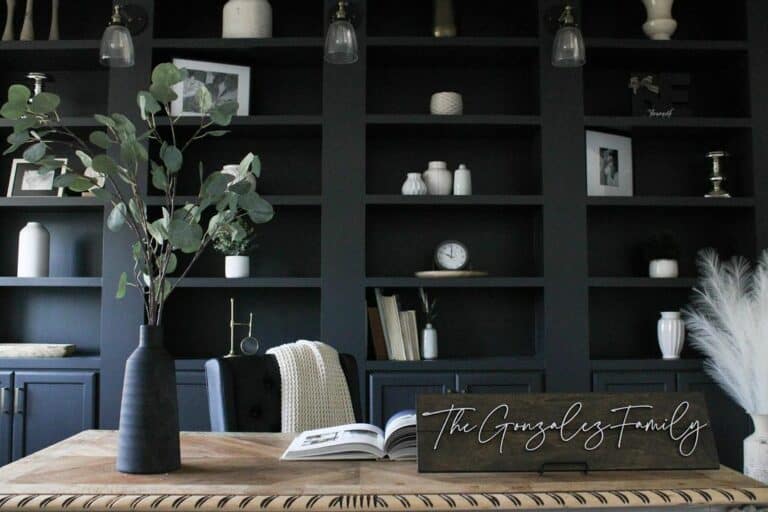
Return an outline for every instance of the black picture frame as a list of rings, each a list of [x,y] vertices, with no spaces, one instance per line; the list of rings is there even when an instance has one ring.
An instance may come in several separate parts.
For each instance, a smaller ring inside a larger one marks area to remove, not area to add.
[[[63,197],[64,193],[64,188],[54,186],[55,178],[65,173],[66,171],[67,158],[57,158],[56,160],[61,163],[60,167],[44,175],[39,172],[39,165],[22,159],[13,159],[6,197]]]

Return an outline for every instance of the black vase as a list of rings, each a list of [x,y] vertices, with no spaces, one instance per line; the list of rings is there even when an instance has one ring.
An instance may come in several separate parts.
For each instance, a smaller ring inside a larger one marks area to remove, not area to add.
[[[118,439],[117,470],[124,473],[141,474],[155,474],[171,472],[180,468],[180,454],[177,398],[174,360],[164,347],[161,327],[142,325],[140,329],[139,346],[127,360],[123,387]]]

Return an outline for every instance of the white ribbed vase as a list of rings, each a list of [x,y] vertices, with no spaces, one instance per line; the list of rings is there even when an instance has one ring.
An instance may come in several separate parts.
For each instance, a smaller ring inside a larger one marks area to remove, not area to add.
[[[421,173],[408,173],[406,179],[401,188],[402,195],[411,196],[421,196],[427,194],[427,186],[422,178]]]
[[[267,38],[272,37],[272,9],[268,0],[228,0],[223,9],[223,17],[222,38]]]
[[[430,161],[428,168],[423,174],[423,179],[426,184],[429,195],[451,195],[453,188],[453,173],[447,169],[447,163],[443,161]]]
[[[439,92],[432,95],[430,105],[430,112],[434,115],[463,115],[463,99],[461,94],[454,92]]]
[[[685,335],[685,325],[682,319],[679,311],[671,311],[669,312],[661,312],[661,317],[658,321],[657,326],[657,332],[659,344],[664,360],[678,360],[683,347]]]
[[[647,12],[647,20],[643,25],[643,29],[645,33],[650,39],[657,40],[669,40],[674,33],[677,27],[677,22],[672,17],[671,11],[674,0],[642,0]]]
[[[744,451],[744,474],[767,485],[768,483],[768,414],[751,414],[755,430],[753,434],[747,437],[744,441],[743,447]]]
[[[44,226],[38,222],[28,222],[19,234],[17,274],[18,277],[48,277],[49,273],[50,235]]]

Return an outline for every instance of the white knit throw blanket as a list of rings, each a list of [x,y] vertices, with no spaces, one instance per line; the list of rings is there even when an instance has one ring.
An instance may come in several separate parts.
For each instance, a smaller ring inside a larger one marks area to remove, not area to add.
[[[354,412],[348,386],[335,349],[321,342],[300,340],[294,343],[278,346],[266,351],[276,357],[281,375],[282,411],[281,416],[282,432],[291,433],[346,424],[355,422]]]

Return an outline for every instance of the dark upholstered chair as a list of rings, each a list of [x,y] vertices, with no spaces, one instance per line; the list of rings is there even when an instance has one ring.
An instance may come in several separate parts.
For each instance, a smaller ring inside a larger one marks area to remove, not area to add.
[[[211,429],[215,432],[281,432],[281,379],[278,365],[274,355],[263,356],[247,356],[232,358],[211,359],[206,362],[205,367]],[[340,362],[348,384],[356,418],[360,422],[358,373],[356,361],[352,355],[340,354]]]

